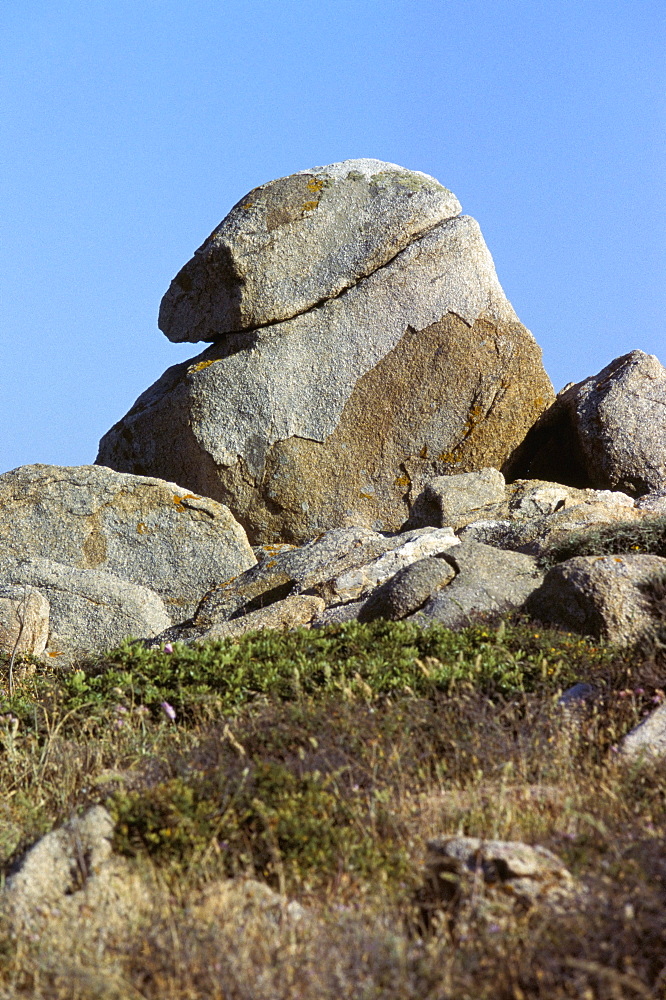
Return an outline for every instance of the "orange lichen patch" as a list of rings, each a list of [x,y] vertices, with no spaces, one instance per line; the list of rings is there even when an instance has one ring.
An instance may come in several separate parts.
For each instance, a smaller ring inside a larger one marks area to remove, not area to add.
[[[50,650],[48,651],[47,652],[49,657],[57,657],[63,655],[63,652],[55,650]]]
[[[146,523],[140,522],[137,525],[137,533],[142,534],[146,533],[148,530]]]
[[[198,500],[202,498],[198,495],[192,494],[185,494],[179,499],[184,500]]]
[[[372,501],[376,500],[376,497],[370,494],[363,492],[359,492],[359,496],[365,499],[371,500]]]
[[[311,211],[317,208],[319,203],[318,201],[308,201],[303,203],[303,211]]]
[[[409,477],[405,474],[399,476],[395,478],[394,484],[398,487],[402,489],[406,489],[410,485],[410,481]]]
[[[188,374],[193,374],[198,372],[202,370],[215,363],[215,361],[220,359],[213,359],[200,362],[198,364],[190,366],[187,370]]]
[[[420,459],[427,459],[428,457],[428,449],[427,445],[424,445],[419,454]]]
[[[324,181],[311,176],[307,184],[307,189],[314,193],[320,193],[324,186]]]

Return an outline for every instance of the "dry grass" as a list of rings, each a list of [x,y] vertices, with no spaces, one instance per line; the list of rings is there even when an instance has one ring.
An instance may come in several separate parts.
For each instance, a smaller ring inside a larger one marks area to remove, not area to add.
[[[0,776],[0,850],[6,872],[25,847],[76,809],[105,801],[119,817],[117,848],[146,889],[148,906],[136,896],[138,931],[99,939],[68,933],[55,919],[41,936],[0,934],[0,998],[8,1000],[135,1000],[323,1000],[346,997],[368,1000],[639,1000],[666,997],[666,765],[623,771],[615,766],[611,747],[658,697],[665,670],[656,651],[611,656],[591,645],[578,679],[595,682],[600,692],[594,706],[568,717],[557,705],[557,685],[513,692],[461,683],[453,690],[376,696],[365,684],[342,695],[296,694],[289,700],[264,697],[222,717],[206,705],[183,726],[131,706],[107,707],[101,716],[81,707],[68,719],[42,699],[39,720],[31,727],[25,713],[17,730],[6,712],[0,728],[5,765]],[[586,902],[562,914],[543,907],[514,912],[501,928],[470,906],[423,938],[414,932],[415,902],[427,840],[449,832],[538,843],[556,852],[588,891]],[[306,916],[294,920],[284,908],[250,906],[241,894],[227,895],[228,875],[258,878],[305,906]]]

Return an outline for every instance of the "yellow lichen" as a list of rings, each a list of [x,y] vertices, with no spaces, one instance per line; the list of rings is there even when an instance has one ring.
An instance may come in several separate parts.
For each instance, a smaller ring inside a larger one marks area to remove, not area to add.
[[[402,489],[405,489],[410,486],[410,479],[405,473],[395,478],[394,485]]]
[[[317,208],[319,201],[308,201],[303,203],[303,211],[311,211]]]
[[[360,497],[373,501],[376,499],[373,495],[367,493],[361,492],[359,494]]]
[[[200,362],[197,364],[190,366],[187,370],[188,374],[193,374],[202,370],[211,365],[215,363],[215,361],[220,359],[213,359]]]
[[[137,531],[139,534],[143,534],[147,532],[148,529],[146,524],[140,521],[137,525]]]
[[[324,186],[324,182],[322,179],[318,179],[312,176],[307,183],[307,189],[314,193],[320,193]]]

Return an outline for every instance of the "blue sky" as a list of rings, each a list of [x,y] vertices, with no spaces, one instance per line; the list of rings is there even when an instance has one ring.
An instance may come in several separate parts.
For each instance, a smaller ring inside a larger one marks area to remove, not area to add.
[[[4,0],[0,7],[0,184],[2,211],[0,242],[0,472],[26,463],[81,464],[94,461],[98,440],[167,366],[198,353],[196,345],[171,345],[156,327],[159,302],[172,277],[239,198],[255,185],[308,167],[365,155],[431,173],[458,195],[464,211],[478,219],[509,299],[544,351],[544,363],[556,387],[594,373],[620,354],[637,347],[666,361],[666,153],[666,7],[661,0],[296,0]]]

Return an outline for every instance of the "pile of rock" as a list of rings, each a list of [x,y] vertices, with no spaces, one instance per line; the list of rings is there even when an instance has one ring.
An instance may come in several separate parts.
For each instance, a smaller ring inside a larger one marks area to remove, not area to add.
[[[538,347],[505,298],[476,221],[462,215],[457,198],[431,177],[376,160],[352,160],[299,173],[264,185],[241,200],[174,279],[160,309],[160,326],[172,341],[213,341],[201,355],[168,370],[101,441],[96,467],[27,466],[0,477],[0,649],[70,657],[100,652],[130,635],[154,641],[199,641],[258,628],[419,616],[457,629],[479,616],[524,607],[545,621],[628,642],[650,627],[650,611],[642,595],[645,581],[666,567],[664,559],[642,555],[572,560],[543,575],[537,557],[570,530],[645,519],[666,513],[666,372],[656,358],[635,351],[555,398]]]

